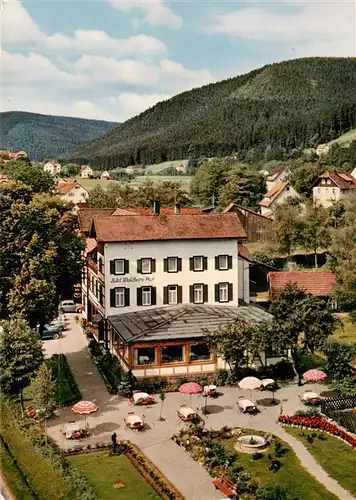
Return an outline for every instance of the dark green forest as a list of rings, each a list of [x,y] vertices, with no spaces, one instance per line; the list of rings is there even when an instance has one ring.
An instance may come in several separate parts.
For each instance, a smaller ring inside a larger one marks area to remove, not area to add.
[[[80,145],[109,131],[116,123],[97,120],[93,120],[78,118],[45,115],[18,111],[14,112],[13,111],[0,113],[0,149],[8,149],[12,151],[24,150],[32,160],[41,160],[45,158],[57,158]]]
[[[260,161],[263,156],[283,160],[302,150],[333,139],[356,125],[356,60],[352,58],[305,58],[269,65],[244,75],[182,93],[167,101],[158,104],[139,115],[114,128],[102,137],[92,140],[83,148],[78,149],[72,160],[89,161],[94,165],[109,169],[130,164],[150,164],[176,159],[232,155],[236,152],[239,160]]]

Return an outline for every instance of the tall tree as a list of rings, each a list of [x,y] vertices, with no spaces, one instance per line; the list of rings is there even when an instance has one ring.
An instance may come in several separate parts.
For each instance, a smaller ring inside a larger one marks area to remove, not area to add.
[[[217,159],[212,160],[207,160],[200,165],[196,172],[195,178],[193,180],[191,186],[191,194],[202,204],[208,206],[213,204],[218,205],[219,194],[220,188],[223,184],[224,180],[224,174],[226,167],[223,161]]]
[[[277,243],[278,251],[290,257],[297,246],[300,242],[304,227],[303,220],[301,216],[301,209],[300,204],[292,200],[290,200],[278,205],[274,214],[273,231]]]
[[[317,350],[321,352],[324,348],[327,337],[332,334],[339,323],[332,311],[330,304],[318,297],[313,296],[298,288],[297,284],[288,283],[284,289],[277,298],[273,300],[271,304],[270,313],[274,316],[273,325],[274,333],[274,340],[280,349],[290,349],[296,372],[298,376],[298,383],[301,383],[302,377],[299,352],[309,352],[313,353]]]
[[[56,383],[53,378],[52,369],[44,362],[39,368],[31,384],[31,392],[34,404],[36,408],[38,417],[45,422],[45,429],[46,441],[47,439],[47,419],[52,416],[56,406],[56,401],[55,397],[56,391]]]
[[[25,319],[20,315],[16,315],[8,321],[0,321],[0,382],[1,390],[6,394],[16,394],[20,393],[22,409],[23,407],[23,389],[28,385],[31,378],[42,363],[44,358],[42,343],[37,332],[31,329]]]
[[[53,177],[47,172],[44,172],[42,166],[32,165],[22,160],[12,160],[4,164],[0,165],[0,171],[8,174],[11,179],[16,181],[20,181],[32,188],[33,192],[41,193],[44,192],[49,192],[53,189],[54,185]]]
[[[259,208],[259,203],[267,191],[266,183],[264,177],[245,165],[241,164],[235,164],[230,166],[225,175],[225,182],[221,187],[219,191],[219,203],[221,208],[226,208],[232,201],[249,209],[256,210]]]
[[[330,215],[328,209],[310,200],[306,205],[306,210],[303,216],[304,226],[302,232],[302,236],[303,246],[313,249],[315,266],[317,269],[318,265],[317,254],[318,250],[325,250],[331,242],[330,227]]]

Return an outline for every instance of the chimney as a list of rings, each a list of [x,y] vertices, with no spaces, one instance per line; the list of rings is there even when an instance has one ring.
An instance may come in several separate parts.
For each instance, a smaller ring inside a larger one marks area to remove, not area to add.
[[[174,213],[175,215],[179,215],[181,211],[180,206],[179,202],[178,204],[177,202],[174,206]]]
[[[295,272],[296,270],[296,262],[289,262],[288,265],[288,271],[291,272]]]
[[[160,215],[160,205],[159,201],[154,201],[153,212],[154,210],[154,215],[156,216]]]

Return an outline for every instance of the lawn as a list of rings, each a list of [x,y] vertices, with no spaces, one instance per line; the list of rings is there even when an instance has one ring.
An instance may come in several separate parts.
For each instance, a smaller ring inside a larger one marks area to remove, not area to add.
[[[167,168],[172,167],[176,167],[182,165],[186,167],[189,160],[184,159],[186,160],[181,159],[183,160],[175,160],[164,162],[158,164],[148,165],[145,170],[149,173],[155,175],[161,171]]]
[[[291,495],[301,499],[316,500],[334,500],[337,498],[326,489],[303,468],[298,459],[292,450],[287,444],[283,443],[283,447],[289,451],[280,459],[283,465],[279,471],[275,473],[268,470],[269,461],[267,455],[275,450],[272,443],[271,450],[266,452],[263,457],[258,460],[253,460],[251,455],[247,453],[237,452],[234,448],[236,441],[236,437],[227,440],[221,441],[238,455],[238,464],[242,466],[257,482],[264,486],[280,485],[286,488]],[[251,431],[254,434],[263,434],[255,431]],[[245,433],[250,432],[244,429]]]
[[[31,492],[24,482],[22,477],[14,463],[12,459],[5,449],[2,442],[0,442],[0,459],[1,471],[6,479],[9,488],[14,497],[19,500],[29,500],[33,499]]]
[[[110,456],[108,452],[101,452],[72,456],[67,457],[70,464],[86,477],[89,483],[95,490],[100,500],[135,500],[139,499],[150,500],[157,500],[160,498],[131,463],[125,455],[116,456]],[[113,486],[118,483],[122,483],[124,485],[118,489]]]
[[[349,446],[340,440],[332,436],[325,434],[326,440],[315,438],[311,444],[307,440],[305,436],[315,434],[315,431],[301,430],[296,428],[285,426],[284,429],[302,442],[318,462],[324,470],[342,486],[356,496],[356,478],[355,474],[356,468],[356,452]]]
[[[356,343],[356,323],[352,323],[352,322],[347,313],[342,313],[337,315],[342,322],[342,328],[339,328],[333,336],[336,339],[346,343]]]
[[[37,492],[38,496],[38,500],[75,498],[76,496],[69,485],[59,472],[54,469],[49,461],[42,457],[36,451],[31,442],[23,432],[14,420],[6,404],[1,401],[1,435],[15,458],[19,467],[26,477],[33,490]],[[18,480],[15,476],[12,468],[8,466],[7,470],[10,475],[6,477],[10,483],[16,482],[18,488],[20,486]],[[8,463],[5,456],[5,468]]]
[[[177,182],[182,184],[182,188],[188,192],[189,192],[191,182],[194,176],[171,176],[148,175],[144,176],[137,176],[130,184],[134,186],[138,186],[147,180],[151,180],[156,183],[167,181],[173,182]]]
[[[122,181],[111,180],[91,179],[87,179],[79,177],[75,178],[75,180],[79,183],[86,189],[89,191],[91,190],[98,185],[104,189],[108,189],[106,188],[111,184],[118,184],[118,185],[122,184]]]

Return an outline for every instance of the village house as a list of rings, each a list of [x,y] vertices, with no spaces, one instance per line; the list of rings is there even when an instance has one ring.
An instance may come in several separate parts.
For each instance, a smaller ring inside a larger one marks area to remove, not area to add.
[[[273,222],[270,218],[246,208],[245,208],[234,203],[230,203],[223,211],[223,213],[236,213],[242,225],[247,236],[247,240],[249,243],[261,241],[269,241],[271,237],[272,227]]]
[[[285,165],[283,165],[269,172],[267,172],[266,183],[268,192],[269,191],[271,191],[276,185],[289,180],[291,177],[291,171],[289,167]]]
[[[6,157],[5,162],[10,160],[13,159],[27,158],[27,154],[26,152],[22,150],[15,152],[11,152],[8,150],[0,150],[0,155]]]
[[[330,146],[327,144],[321,144],[317,146],[316,150],[316,154],[319,156],[328,154],[330,150]]]
[[[352,171],[350,175],[356,179],[356,166],[353,171]]]
[[[273,213],[276,207],[280,204],[285,202],[291,198],[300,198],[299,194],[288,181],[285,182],[282,182],[276,185],[265,195],[263,199],[260,203],[261,209],[261,214],[267,217],[273,218]]]
[[[292,283],[297,284],[298,288],[314,296],[324,298],[322,299],[329,300],[332,296],[333,290],[336,282],[335,275],[331,272],[301,271],[282,271],[278,272],[271,272],[268,274],[269,290],[269,296],[272,300],[278,296],[288,283]],[[336,307],[335,301],[332,306]]]
[[[330,206],[333,202],[339,200],[341,197],[346,196],[352,193],[356,193],[356,179],[350,174],[342,171],[328,172],[328,171],[322,174],[315,182],[312,189],[313,193],[313,200],[323,206],[326,207]]]
[[[93,171],[90,167],[89,165],[81,165],[80,170],[80,176],[83,178],[88,178],[93,175]]]
[[[87,190],[76,181],[70,182],[63,182],[57,185],[57,193],[62,200],[73,203],[75,206],[79,203],[85,203],[89,195]]]
[[[238,316],[258,322],[270,317],[266,312],[249,304],[249,255],[239,257],[246,235],[236,214],[220,214],[186,213],[178,207],[161,211],[156,202],[154,211],[143,215],[121,209],[109,213],[96,211],[89,215],[90,209],[79,210],[80,229],[88,235],[86,249],[86,271],[82,286],[84,315],[91,322],[97,325],[96,337],[114,354],[118,357],[125,370],[131,369],[135,376],[172,376],[186,374],[212,373],[226,365],[204,343],[204,328],[213,331]]]
[[[61,164],[57,162],[48,162],[43,166],[44,171],[49,173],[53,176],[54,176],[61,173],[61,168],[62,170]]]
[[[108,171],[104,171],[104,173],[103,171],[100,177],[101,180],[110,180],[112,179],[109,172]]]

